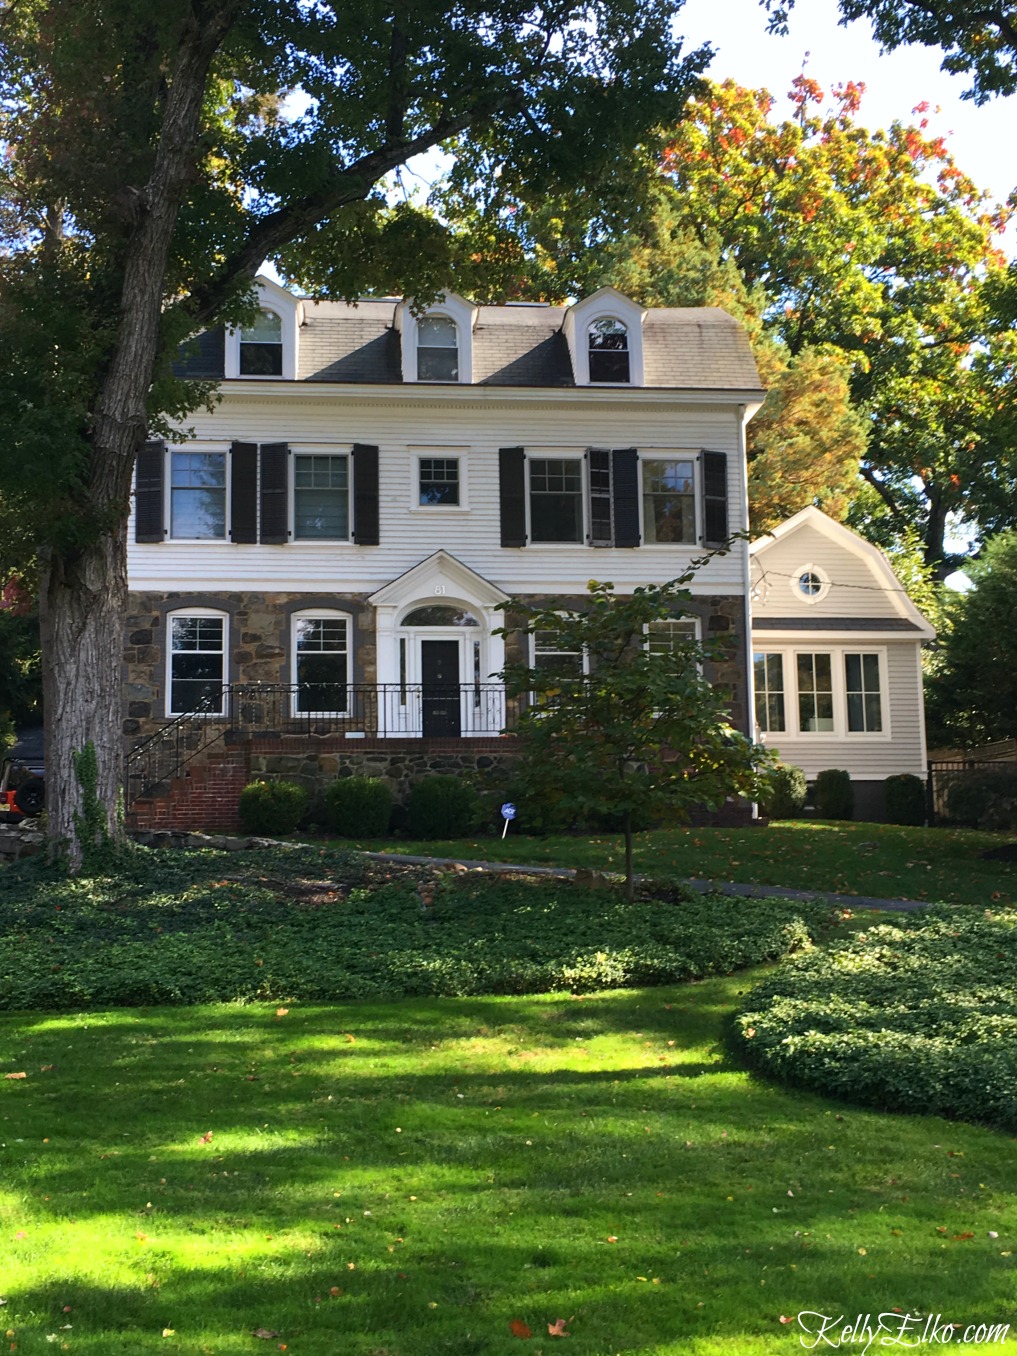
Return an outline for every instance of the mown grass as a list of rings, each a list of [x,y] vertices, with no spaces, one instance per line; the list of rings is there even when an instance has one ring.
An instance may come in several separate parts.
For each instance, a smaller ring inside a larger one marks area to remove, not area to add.
[[[745,829],[671,828],[636,834],[635,865],[639,872],[888,898],[941,901],[991,906],[1017,903],[1017,862],[981,861],[980,853],[1013,840],[1013,836],[959,829],[917,828],[862,823],[798,820]],[[510,831],[506,839],[483,837],[437,842],[390,839],[356,843],[358,847],[378,851],[622,871],[625,852],[619,835],[531,837]]]
[[[725,1026],[753,979],[750,975],[655,991],[316,1006],[197,1007],[62,1015],[0,1014],[0,1065],[25,1079],[0,1079],[0,1332],[21,1356],[68,1350],[85,1356],[208,1355],[285,1349],[300,1356],[496,1356],[558,1349],[547,1325],[565,1318],[571,1352],[598,1356],[779,1356],[802,1349],[799,1310],[849,1316],[897,1309],[959,1323],[1008,1322],[1014,1313],[1017,1159],[1003,1134],[937,1119],[884,1115],[777,1088],[748,1076],[727,1053]],[[520,1342],[513,1320],[533,1334]]]

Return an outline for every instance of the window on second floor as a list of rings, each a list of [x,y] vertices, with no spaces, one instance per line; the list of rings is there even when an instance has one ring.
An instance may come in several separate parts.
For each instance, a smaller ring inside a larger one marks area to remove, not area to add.
[[[417,377],[418,381],[455,382],[459,380],[458,332],[455,322],[446,316],[435,315],[421,317],[417,322]]]
[[[429,507],[452,507],[460,505],[460,469],[459,458],[421,457],[419,461],[419,505]]]
[[[197,540],[224,539],[226,534],[226,452],[174,451],[171,455],[170,516],[170,535],[174,538]]]
[[[630,361],[628,332],[626,326],[617,320],[605,318],[593,322],[588,329],[588,347],[589,379],[591,383],[630,383]]]
[[[296,453],[293,458],[293,540],[348,540],[350,535],[349,484],[349,457],[345,455]]]
[[[582,461],[576,458],[533,458],[529,462],[530,539],[534,542],[580,543],[584,541],[583,483]]]
[[[281,376],[283,371],[282,319],[274,312],[262,309],[253,324],[241,329],[239,356],[239,372],[241,376]]]
[[[693,543],[697,541],[696,525],[695,462],[691,459],[645,459],[642,464],[643,488],[643,526],[644,540],[647,544],[664,543]]]

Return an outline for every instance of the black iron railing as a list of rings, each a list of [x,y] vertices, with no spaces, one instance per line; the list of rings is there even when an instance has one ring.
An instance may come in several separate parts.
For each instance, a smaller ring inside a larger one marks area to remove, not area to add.
[[[126,801],[128,807],[141,796],[153,793],[214,744],[250,739],[299,736],[311,741],[327,738],[472,738],[501,735],[516,728],[521,699],[507,697],[504,685],[483,683],[442,685],[392,683],[334,685],[236,684],[209,692],[194,711],[176,717],[140,743],[128,754]]]
[[[957,806],[951,804],[951,793],[980,778],[984,773],[1016,767],[1017,760],[1011,747],[1001,746],[998,753],[980,750],[970,756],[954,759],[930,760],[928,764],[927,793],[927,812],[929,824],[948,824],[956,819],[955,810]]]

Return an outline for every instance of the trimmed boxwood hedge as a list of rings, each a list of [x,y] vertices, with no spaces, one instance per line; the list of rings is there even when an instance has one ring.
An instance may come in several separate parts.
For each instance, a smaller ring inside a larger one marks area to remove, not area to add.
[[[880,1108],[957,1117],[1017,1130],[1017,912],[975,913],[968,909],[940,906],[872,927],[828,949],[814,950],[781,965],[772,978],[753,990],[736,1022],[737,1042],[752,1065],[786,1082]]]
[[[644,898],[629,906],[619,891],[581,888],[565,881],[505,879],[375,865],[353,854],[297,848],[257,853],[137,851],[133,866],[114,877],[68,880],[30,861],[0,872],[0,1007],[48,1009],[257,1000],[319,1000],[580,990],[675,982],[781,957],[802,946],[831,914],[822,906],[701,896]]]

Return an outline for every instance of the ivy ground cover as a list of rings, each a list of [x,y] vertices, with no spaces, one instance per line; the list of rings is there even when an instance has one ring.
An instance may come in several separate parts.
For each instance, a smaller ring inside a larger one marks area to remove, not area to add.
[[[792,889],[826,891],[865,896],[977,904],[994,907],[1017,904],[1017,860],[984,860],[980,854],[1012,841],[1014,836],[960,829],[916,828],[866,823],[795,820],[738,830],[674,827],[635,835],[635,870],[647,874],[764,884]],[[587,868],[609,871],[623,871],[624,853],[621,836],[605,833],[586,836],[529,836],[510,831],[507,837],[477,837],[444,842],[379,840],[357,845],[388,852]]]
[[[19,1356],[74,1352],[82,1356],[219,1356],[284,1350],[297,1356],[507,1356],[563,1350],[595,1356],[783,1356],[803,1349],[797,1315],[918,1314],[960,1324],[1009,1323],[1016,1307],[1013,1256],[1017,1247],[1017,1160],[1006,1135],[960,1123],[859,1110],[753,1079],[726,1054],[725,1025],[744,1000],[745,976],[654,990],[327,1005],[293,1003],[0,1015],[0,1339]],[[1014,1341],[963,1350],[1015,1352]]]
[[[241,854],[129,852],[115,874],[69,880],[33,862],[0,872],[0,1009],[73,1008],[269,999],[279,1001],[588,990],[684,980],[729,971],[782,956],[808,942],[832,918],[829,908],[777,900],[750,902],[654,889],[629,906],[619,890],[583,889],[567,881],[508,879],[377,865],[350,854],[299,848]]]
[[[942,908],[876,921],[846,939],[788,961],[750,995],[736,1025],[743,1052],[758,1068],[790,1082],[883,1107],[935,1113],[992,1123],[1017,1134],[1017,913]]]

